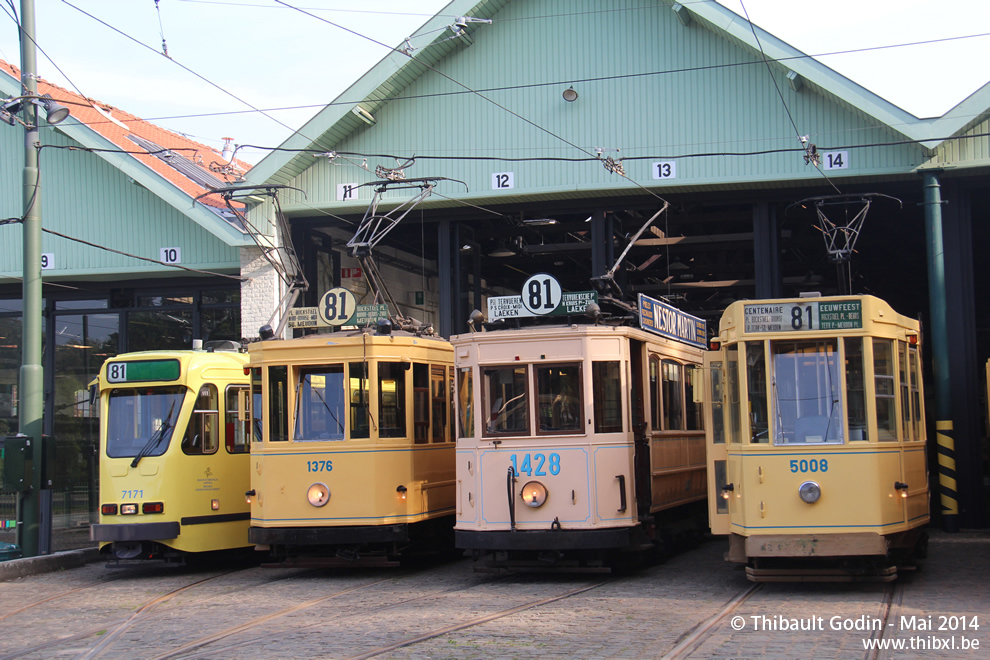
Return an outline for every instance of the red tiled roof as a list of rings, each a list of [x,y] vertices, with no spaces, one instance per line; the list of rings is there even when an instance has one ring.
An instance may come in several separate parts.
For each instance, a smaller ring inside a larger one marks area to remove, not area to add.
[[[139,145],[128,138],[132,135],[145,139],[188,159],[219,180],[231,183],[250,168],[250,164],[235,159],[227,164],[218,151],[181,135],[162,128],[108,104],[85,97],[39,78],[38,83],[38,94],[51,94],[52,98],[69,108],[71,115],[61,126],[68,126],[70,122],[84,124],[110,141],[123,151],[140,153],[131,153],[131,157],[135,158],[193,198],[209,190],[183,174],[156,156],[145,153]],[[20,68],[0,59],[0,69],[9,74],[20,83]],[[199,200],[212,207],[227,208],[220,195],[210,195]],[[226,174],[211,170],[211,166],[218,169],[227,165]]]

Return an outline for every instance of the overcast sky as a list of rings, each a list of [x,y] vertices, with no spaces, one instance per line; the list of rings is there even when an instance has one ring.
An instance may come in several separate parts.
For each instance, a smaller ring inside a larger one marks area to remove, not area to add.
[[[383,47],[269,0],[160,0],[156,11],[155,0],[35,0],[37,22],[38,72],[44,78],[124,110],[219,149],[225,136],[233,137],[237,143],[275,147],[312,116],[387,54]],[[809,55],[938,40],[934,43],[818,57],[823,63],[918,117],[940,116],[990,80],[986,63],[990,40],[990,0],[718,0],[741,16],[745,9],[754,23]],[[438,0],[286,0],[295,5],[378,41],[395,46],[449,3]],[[21,63],[11,1],[19,12],[20,0],[0,0],[7,14],[0,16],[0,57],[17,65]],[[266,152],[247,148],[238,157],[256,163]],[[548,5],[567,12],[569,0],[546,0]],[[252,112],[246,103],[265,110],[278,121]],[[161,55],[163,35],[172,61]],[[689,6],[700,0],[681,0]]]

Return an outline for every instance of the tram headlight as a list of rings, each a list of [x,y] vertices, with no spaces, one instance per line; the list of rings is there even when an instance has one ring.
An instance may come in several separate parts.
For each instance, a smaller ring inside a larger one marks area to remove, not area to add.
[[[816,482],[810,481],[806,481],[799,486],[799,495],[802,500],[807,503],[814,503],[821,497],[821,487]]]
[[[307,498],[310,504],[315,507],[322,507],[330,500],[330,492],[328,487],[322,483],[315,483],[309,487],[307,494]]]
[[[122,504],[120,507],[120,515],[136,515],[138,511],[138,507],[136,503],[132,504]]]
[[[532,508],[538,508],[544,504],[548,496],[548,492],[545,486],[541,483],[537,481],[530,481],[524,485],[521,492],[521,496],[525,504]]]

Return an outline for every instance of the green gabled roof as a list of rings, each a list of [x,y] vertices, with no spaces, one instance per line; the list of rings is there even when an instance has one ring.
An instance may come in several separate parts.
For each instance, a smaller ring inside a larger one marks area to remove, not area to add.
[[[874,130],[874,141],[891,143],[921,141],[907,146],[897,155],[888,150],[884,166],[873,166],[868,175],[906,173],[933,154],[941,139],[957,135],[986,116],[988,91],[982,89],[941,118],[920,119],[757,27],[755,33],[748,21],[715,2],[691,3],[685,7],[671,0],[656,0],[657,9],[672,12],[667,16],[681,18],[680,35],[688,38],[692,30],[709,35],[696,43],[702,47],[712,47],[712,37],[725,40],[731,47],[741,49],[744,58],[734,58],[734,64],[750,64],[761,61],[764,52],[779,78],[792,80],[794,93],[805,99],[805,111],[823,113],[831,105],[849,122],[852,117],[857,118],[858,128]],[[464,0],[451,3],[413,35],[432,36],[430,47],[419,46],[412,57],[393,51],[356,82],[282,145],[283,151],[273,152],[247,173],[249,182],[305,185],[305,173],[319,171],[312,153],[295,153],[291,150],[341,151],[356,145],[379,153],[397,141],[371,138],[362,140],[369,126],[354,113],[357,106],[377,117],[389,117],[372,129],[377,133],[394,117],[398,117],[397,110],[386,110],[388,103],[414,84],[419,92],[430,77],[440,79],[429,67],[451,64],[449,55],[457,54],[457,62],[473,62],[472,66],[494,65],[493,61],[472,57],[460,40],[450,38],[452,32],[444,29],[451,24],[454,16],[493,17],[501,29],[497,13],[518,8],[506,0],[471,1]],[[517,63],[527,55],[537,58],[546,53],[548,43],[554,40],[587,38],[587,29],[594,31],[596,21],[581,17],[594,2],[583,2],[570,13],[564,12],[553,32],[538,32],[546,39],[533,41],[533,32],[523,27],[513,28],[514,32],[499,31],[508,41],[489,42],[489,58],[492,43],[497,44],[494,52]],[[535,199],[541,195],[590,194],[593,188],[599,194],[622,194],[630,191],[625,182],[600,182],[592,178],[580,181],[561,179],[555,182],[543,181],[543,187],[529,186],[517,192]],[[630,84],[623,88],[617,84],[607,90],[615,95],[613,113],[585,125],[590,128],[581,133],[588,149],[592,140],[605,140],[615,132],[601,129],[602,122],[625,122],[629,111],[621,105],[626,99],[618,90],[630,91]],[[755,182],[752,171],[742,172],[736,169],[714,175],[705,172],[688,185],[732,186]],[[711,133],[710,141],[738,139],[742,129],[724,118],[708,116],[708,122],[722,121]],[[713,113],[712,96],[723,91],[716,88],[699,86],[697,113]],[[684,114],[683,98],[694,91],[680,83],[671,83],[667,88],[681,95],[680,111]],[[765,108],[772,101],[749,96],[751,116],[759,117],[758,102]],[[665,106],[654,109],[658,122],[665,121],[666,135],[672,135],[669,117],[663,117]],[[460,199],[486,199],[483,194],[476,192],[479,172],[474,172],[475,190]],[[786,178],[795,181],[804,176],[794,171],[774,178],[781,184]],[[601,81],[608,78],[595,78],[595,62],[583,60],[589,69],[588,79]],[[334,207],[340,211],[360,204],[355,200],[350,202],[333,202]],[[627,35],[593,34],[604,43]],[[586,30],[579,35],[568,36],[566,29],[577,27]],[[457,116],[461,123],[449,129],[465,131],[464,114]],[[560,76],[559,69],[540,82],[548,83]],[[698,123],[704,119],[685,115],[681,121]],[[324,180],[341,182],[323,170]],[[646,48],[658,43],[645,40],[641,43]],[[492,84],[511,85],[504,78]],[[402,137],[395,126],[391,137]],[[689,51],[678,53],[682,57],[693,57]],[[483,29],[469,23],[469,31]],[[653,87],[660,95],[661,85],[654,83]],[[402,130],[411,130],[406,119]],[[436,92],[436,87],[426,86],[425,90]],[[459,110],[470,112],[462,102]],[[675,33],[667,32],[670,37],[680,39]],[[306,212],[301,206],[292,212]],[[781,110],[775,96],[772,102]],[[488,126],[487,130],[494,132],[498,129]]]
[[[490,18],[511,0],[454,0],[409,37],[417,44],[411,56],[395,51],[391,52],[284,142],[279,148],[287,151],[276,151],[265,157],[245,175],[251,183],[286,184],[313,164],[313,154],[294,153],[290,150],[310,149],[331,151],[346,137],[368,125],[353,112],[357,105],[374,116],[378,110],[451,52],[463,47],[463,43],[450,38],[450,32],[445,30],[457,16],[470,16],[476,18]],[[435,36],[427,45],[415,38],[431,34]],[[477,28],[469,24],[467,30],[469,34]]]
[[[84,122],[98,111],[84,103],[69,106],[75,117],[85,112],[87,119],[67,120],[53,128],[86,149],[101,150],[94,153],[193,222],[231,247],[254,246],[254,241],[201,203],[194,202],[192,194],[153,169],[133,155],[121,152],[127,149],[141,150],[137,144],[121,146]],[[9,97],[21,95],[20,82],[4,70],[0,68],[0,92]],[[89,100],[40,80],[39,93],[49,92],[57,99],[72,97],[80,102]],[[112,123],[99,117],[100,124],[107,130],[119,132]],[[183,175],[176,173],[176,178]]]

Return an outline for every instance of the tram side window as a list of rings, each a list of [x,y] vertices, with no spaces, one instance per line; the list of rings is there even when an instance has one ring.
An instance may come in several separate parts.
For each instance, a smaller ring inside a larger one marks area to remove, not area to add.
[[[875,400],[878,434],[878,440],[883,441],[897,441],[897,426],[895,392],[895,381],[893,349],[893,340],[874,338],[873,345]]]
[[[242,415],[239,409],[240,398],[239,393],[247,390],[247,388],[238,386],[229,386],[226,390],[224,437],[225,447],[228,453],[248,453],[251,449],[248,441],[250,422],[246,416]]]
[[[474,438],[474,413],[473,372],[470,367],[463,367],[458,369],[457,377],[458,423],[458,438]]]
[[[726,375],[727,413],[729,421],[728,436],[730,443],[741,443],[741,403],[741,381],[739,371],[739,356],[738,345],[733,344],[725,348],[726,368]]]
[[[344,372],[342,364],[335,364],[300,368],[296,387],[294,441],[337,441],[345,439],[345,427]]]
[[[704,423],[703,406],[700,400],[696,400],[696,395],[700,395],[702,387],[703,368],[698,365],[686,364],[684,368],[685,384],[685,430],[704,430]]]
[[[527,385],[527,369],[523,367],[487,368],[483,372],[486,416],[485,423],[485,434],[523,434],[529,431]]]
[[[620,363],[616,361],[593,362],[592,369],[594,408],[594,429],[596,433],[603,433],[620,432],[622,428],[622,397],[620,375]]]
[[[579,364],[536,367],[537,390],[539,418],[538,433],[556,433],[580,430],[582,428],[581,391],[580,385],[581,379]]]
[[[430,381],[429,364],[413,364],[413,401],[414,423],[414,444],[425,444],[429,442],[430,420]]]
[[[261,369],[252,369],[251,401],[250,406],[250,411],[251,423],[249,428],[249,432],[252,442],[262,442],[263,436],[262,416],[263,404],[261,373]]]
[[[288,367],[283,365],[268,367],[269,407],[268,413],[269,421],[269,440],[273,442],[283,442],[288,441]]]
[[[660,405],[660,362],[659,358],[655,356],[651,356],[649,363],[649,382],[651,414],[651,426],[654,431],[658,431],[662,429],[662,411]]]
[[[349,363],[350,436],[352,439],[357,438],[370,438],[369,411],[369,393],[368,364],[364,362]]]
[[[724,422],[723,395],[722,362],[711,362],[710,369],[711,402],[712,416],[712,440],[714,444],[722,444],[726,443]],[[700,376],[704,371],[700,368],[696,368],[694,373]]]
[[[909,346],[909,366],[911,381],[910,387],[911,391],[912,418],[914,429],[914,440],[924,440],[925,438],[922,422],[923,416],[921,406],[921,392],[919,360],[919,354],[916,346]]]
[[[431,397],[432,419],[432,442],[437,443],[449,442],[448,426],[449,416],[447,411],[449,398],[448,394],[451,390],[446,367],[442,365],[431,365]]]
[[[859,337],[848,337],[843,340],[845,353],[847,401],[849,430],[849,441],[869,441],[866,400],[865,360],[863,344],[863,339]]]
[[[750,341],[745,343],[745,352],[747,367],[747,375],[749,406],[750,443],[769,443],[768,431],[769,423],[767,401],[767,382],[766,373],[765,350],[763,341]]]
[[[663,414],[663,430],[683,430],[683,394],[681,365],[673,360],[666,359],[661,362]]]
[[[211,384],[205,384],[200,387],[195,403],[194,409],[181,444],[183,452],[190,455],[212,454],[217,451],[219,443],[219,398],[216,386]]]
[[[385,438],[402,438],[406,436],[405,393],[406,389],[405,377],[407,365],[402,363],[380,362],[378,368],[380,431],[379,436]]]

